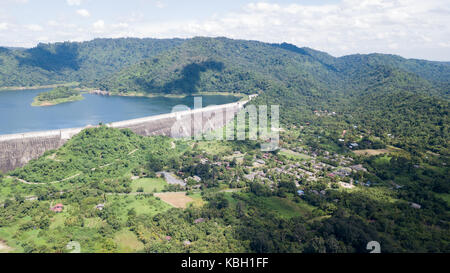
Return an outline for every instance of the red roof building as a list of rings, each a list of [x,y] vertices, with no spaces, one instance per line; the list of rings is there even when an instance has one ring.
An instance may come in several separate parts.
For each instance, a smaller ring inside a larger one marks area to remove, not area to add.
[[[57,204],[51,208],[52,211],[57,212],[62,212],[64,207],[64,205],[60,203],[58,204]]]

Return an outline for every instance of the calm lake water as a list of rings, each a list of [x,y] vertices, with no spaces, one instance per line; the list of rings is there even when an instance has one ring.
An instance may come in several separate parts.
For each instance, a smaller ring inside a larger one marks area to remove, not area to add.
[[[155,97],[153,98],[131,97],[111,96],[102,96],[90,94],[83,94],[85,100],[44,107],[36,107],[30,106],[34,98],[38,93],[47,91],[50,89],[40,89],[38,90],[8,91],[0,91],[0,134],[9,134],[57,129],[82,127],[88,125],[96,125],[101,122],[106,123],[131,119],[172,112],[172,107],[178,105],[185,105],[193,109],[194,101],[194,97],[176,98]],[[230,96],[211,95],[209,96],[202,96],[203,107],[210,105],[216,105],[234,102],[238,100],[238,97]]]

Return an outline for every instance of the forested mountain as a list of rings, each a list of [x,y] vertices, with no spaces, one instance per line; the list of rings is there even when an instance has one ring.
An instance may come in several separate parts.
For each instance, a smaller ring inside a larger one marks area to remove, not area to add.
[[[348,56],[335,58],[325,53],[306,48],[300,48],[287,44],[269,44],[252,41],[233,40],[224,38],[194,38],[172,49],[129,67],[99,82],[98,86],[111,92],[188,93],[215,91],[250,93],[261,93],[256,103],[279,104],[282,108],[281,115],[283,123],[300,125],[312,121],[319,125],[322,120],[314,120],[313,110],[329,110],[341,113],[340,120],[346,124],[339,131],[352,124],[364,125],[378,138],[390,133],[398,136],[397,143],[403,147],[411,145],[415,150],[418,146],[432,148],[446,153],[448,134],[448,95],[450,83],[450,66],[446,63],[404,59],[398,56],[377,54]]]
[[[17,86],[25,86],[45,85],[63,82],[89,82],[95,79],[102,78],[127,66],[154,55],[182,43],[181,39],[172,39],[168,40],[160,39],[144,39],[125,38],[121,39],[97,39],[87,42],[69,42],[50,44],[40,44],[36,47],[29,49],[14,49],[0,48],[0,87]]]

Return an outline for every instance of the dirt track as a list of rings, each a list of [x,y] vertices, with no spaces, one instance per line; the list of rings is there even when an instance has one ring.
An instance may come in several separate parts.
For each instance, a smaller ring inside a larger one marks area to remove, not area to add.
[[[12,251],[13,249],[7,245],[6,244],[5,242],[0,240],[0,253],[3,253]]]

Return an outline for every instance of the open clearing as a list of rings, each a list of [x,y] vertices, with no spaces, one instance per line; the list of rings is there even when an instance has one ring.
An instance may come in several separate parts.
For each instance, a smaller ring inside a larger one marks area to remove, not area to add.
[[[387,145],[385,149],[370,149],[354,150],[353,152],[358,155],[372,156],[389,153],[401,154],[405,157],[408,153],[401,149],[390,145]]]
[[[158,197],[163,201],[175,207],[180,208],[186,208],[188,203],[190,203],[196,201],[192,198],[186,195],[186,192],[166,192],[164,193],[157,193],[153,195],[157,197]]]
[[[134,209],[137,215],[144,215],[144,214],[152,216],[166,211],[172,207],[161,200],[157,200],[154,196],[132,195],[109,195],[106,203],[109,207],[117,212],[117,216],[125,222],[128,218],[127,213],[132,209]]]
[[[354,185],[350,184],[351,183],[339,182],[339,185],[343,187],[344,188],[350,189],[354,188]]]
[[[123,253],[134,252],[141,250],[144,248],[144,244],[138,240],[138,239],[135,234],[131,231],[127,230],[123,230],[115,234],[114,241],[118,244],[119,250],[119,252]]]
[[[387,149],[365,149],[363,150],[357,150],[353,151],[355,154],[360,155],[372,156],[377,155],[388,153],[391,151]]]
[[[142,188],[144,193],[148,193],[159,192],[163,190],[166,185],[168,185],[164,179],[160,178],[141,178],[136,180],[132,181],[131,187],[133,192],[137,192],[138,188]]]
[[[276,197],[268,197],[263,199],[263,204],[268,208],[278,213],[280,217],[288,218],[295,217],[300,215],[309,218],[311,213],[314,208],[305,202],[296,203],[287,199]]]
[[[196,207],[202,207],[205,203],[205,202],[202,198],[202,196],[200,192],[197,192],[189,195],[186,195],[194,200],[194,202],[192,204]]]
[[[5,242],[0,240],[0,253],[7,253],[13,250],[12,248],[8,246]]]
[[[290,159],[295,160],[299,160],[304,161],[302,160],[307,160],[311,159],[311,157],[305,154],[296,152],[291,150],[283,149],[281,149],[280,154],[281,154],[289,158]]]

